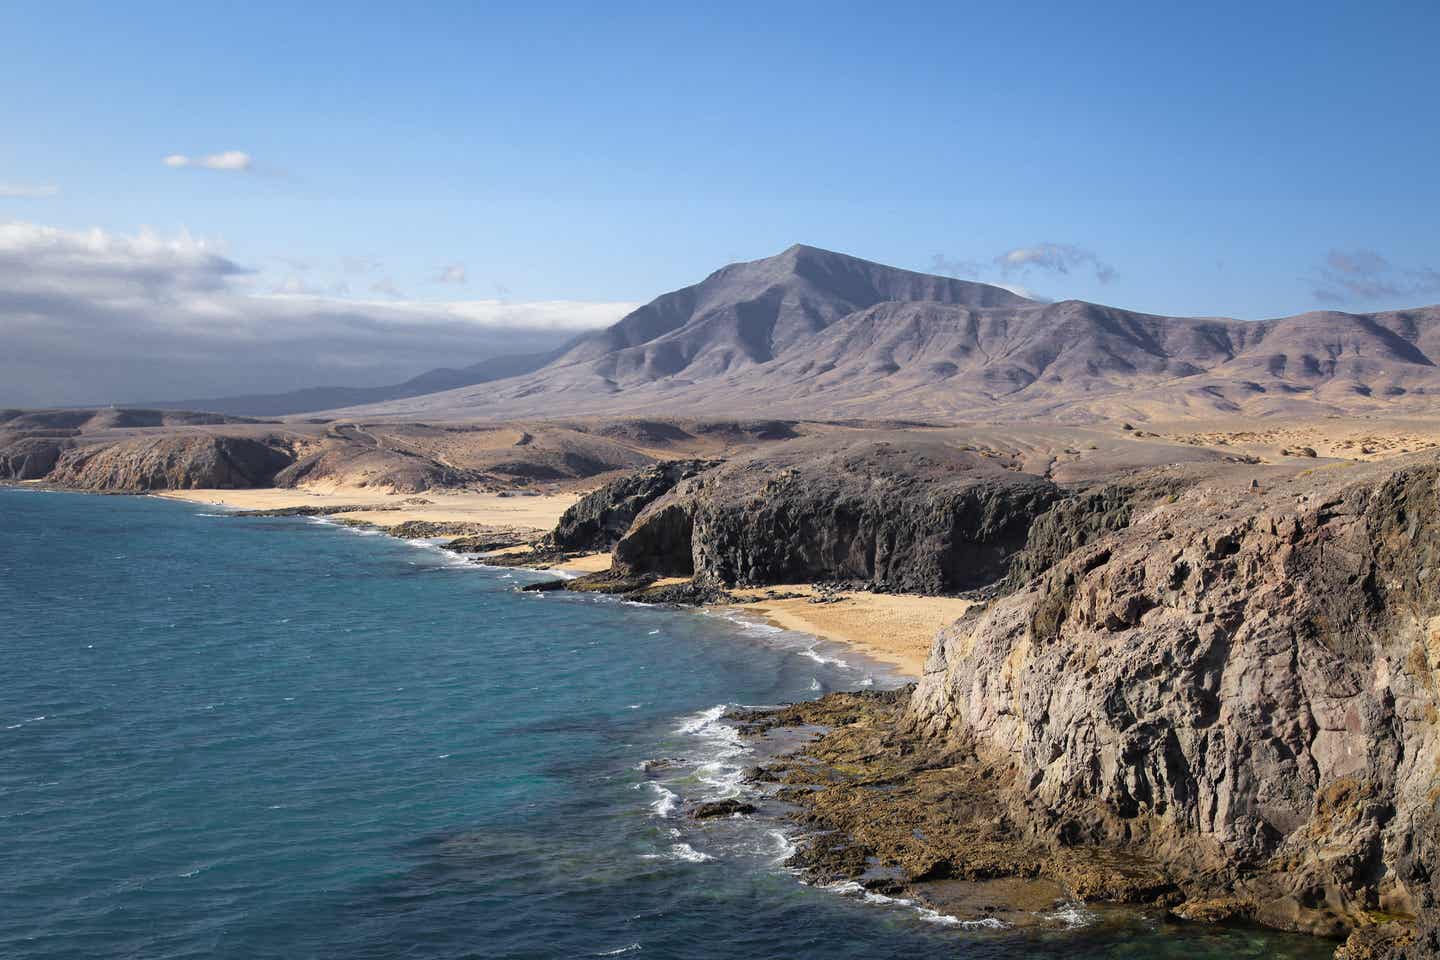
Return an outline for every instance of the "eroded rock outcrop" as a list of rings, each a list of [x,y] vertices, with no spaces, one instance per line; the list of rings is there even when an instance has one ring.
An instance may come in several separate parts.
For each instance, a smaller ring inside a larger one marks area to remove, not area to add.
[[[688,479],[716,465],[718,461],[689,459],[665,462],[641,469],[604,485],[581,499],[564,513],[551,535],[555,545],[568,550],[609,550],[622,538],[640,511],[684,480]]]
[[[60,485],[100,492],[131,492],[168,489],[218,488],[250,488],[270,485],[278,472],[292,462],[292,455],[282,443],[244,437],[206,434],[172,434],[133,438],[110,444],[93,445],[64,452],[48,479]]]
[[[803,438],[739,459],[684,481],[645,508],[615,550],[617,563],[635,571],[694,577],[727,586],[836,580],[863,581],[881,590],[935,594],[961,591],[989,584],[1005,574],[1011,556],[1025,544],[1031,521],[1062,496],[1059,488],[1044,478],[1020,472],[1012,464],[921,437],[897,437],[868,433],[838,441],[833,438]]]
[[[70,439],[47,437],[24,437],[0,445],[0,480],[29,480],[42,479],[50,473],[64,451],[74,446],[74,442]]]
[[[967,745],[994,771],[1012,823],[1051,845],[1126,850],[1161,867],[1200,916],[1243,915],[1274,926],[1338,936],[1358,929],[1363,940],[1381,921],[1419,917],[1418,941],[1386,940],[1392,956],[1434,956],[1440,888],[1440,736],[1440,465],[1431,458],[1397,464],[1270,474],[1254,489],[1247,478],[1213,478],[1145,508],[1118,531],[1089,538],[1042,574],[941,634],[904,720],[938,754]]]

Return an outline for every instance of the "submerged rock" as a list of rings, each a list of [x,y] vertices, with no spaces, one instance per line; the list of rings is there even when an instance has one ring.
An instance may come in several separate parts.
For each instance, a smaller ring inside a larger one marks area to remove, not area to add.
[[[754,804],[732,798],[715,801],[702,802],[695,805],[690,812],[690,817],[699,820],[753,814],[757,809]]]

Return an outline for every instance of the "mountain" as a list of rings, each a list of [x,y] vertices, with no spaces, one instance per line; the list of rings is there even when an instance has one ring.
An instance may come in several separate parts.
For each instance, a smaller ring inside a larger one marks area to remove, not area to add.
[[[567,348],[563,346],[557,350],[533,354],[498,356],[461,368],[439,368],[430,370],[400,384],[374,387],[316,387],[275,394],[257,394],[193,400],[153,402],[134,405],[151,409],[202,410],[226,414],[261,416],[282,416],[366,404],[373,404],[419,396],[522,375],[541,368],[561,355]]]
[[[725,267],[695,285],[663,295],[604,330],[581,338],[543,367],[474,390],[466,387],[348,410],[346,415],[492,418],[590,413],[668,412],[784,415],[794,417],[891,417],[1095,420],[1119,416],[1148,419],[1240,413],[1258,415],[1351,413],[1368,409],[1413,412],[1428,409],[1440,392],[1440,307],[1362,315],[1325,311],[1265,321],[1165,317],[1074,300],[1042,304],[996,286],[910,272],[799,244],[774,257]]]

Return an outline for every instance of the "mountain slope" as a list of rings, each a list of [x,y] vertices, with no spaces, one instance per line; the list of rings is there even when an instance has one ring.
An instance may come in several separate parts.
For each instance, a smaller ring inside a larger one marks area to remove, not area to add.
[[[1238,413],[1261,415],[1343,413],[1375,408],[1425,411],[1440,392],[1440,307],[1366,315],[1320,312],[1267,321],[1157,316],[1079,301],[1040,304],[998,287],[901,270],[810,247],[795,246],[772,258],[725,267],[693,286],[661,296],[606,330],[582,338],[549,364],[531,373],[488,384],[483,392],[465,388],[347,411],[352,416],[501,417],[646,411],[781,414],[794,417],[900,417],[1094,420],[1118,415],[1141,419]]]

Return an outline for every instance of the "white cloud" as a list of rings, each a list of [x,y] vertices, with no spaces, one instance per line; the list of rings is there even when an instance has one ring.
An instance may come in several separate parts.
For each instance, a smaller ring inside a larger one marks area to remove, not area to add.
[[[1038,270],[1067,275],[1074,269],[1086,268],[1093,270],[1096,279],[1103,284],[1109,283],[1117,277],[1116,270],[1097,256],[1094,252],[1074,244],[1040,243],[1032,246],[1012,249],[997,256],[995,262],[1005,274]]]
[[[451,284],[464,285],[467,280],[467,274],[465,266],[460,263],[452,263],[445,266],[440,270],[435,278],[435,282],[445,284]]]
[[[469,364],[493,355],[549,350],[577,333],[609,325],[637,306],[631,303],[466,301],[354,300],[317,294],[291,274],[270,295],[246,292],[263,279],[226,255],[223,247],[184,232],[167,237],[148,231],[127,235],[98,230],[74,231],[22,222],[0,223],[0,370],[0,404],[28,406],[88,402],[128,402],[271,391],[339,383],[360,385],[398,382],[429,368]]]
[[[60,192],[59,186],[51,184],[23,184],[11,182],[0,182],[0,198],[40,198],[57,196]]]
[[[163,158],[162,162],[167,166],[173,168],[186,168],[191,167],[222,171],[250,171],[253,166],[253,161],[249,154],[242,151],[233,150],[196,157],[181,154],[172,154]]]

